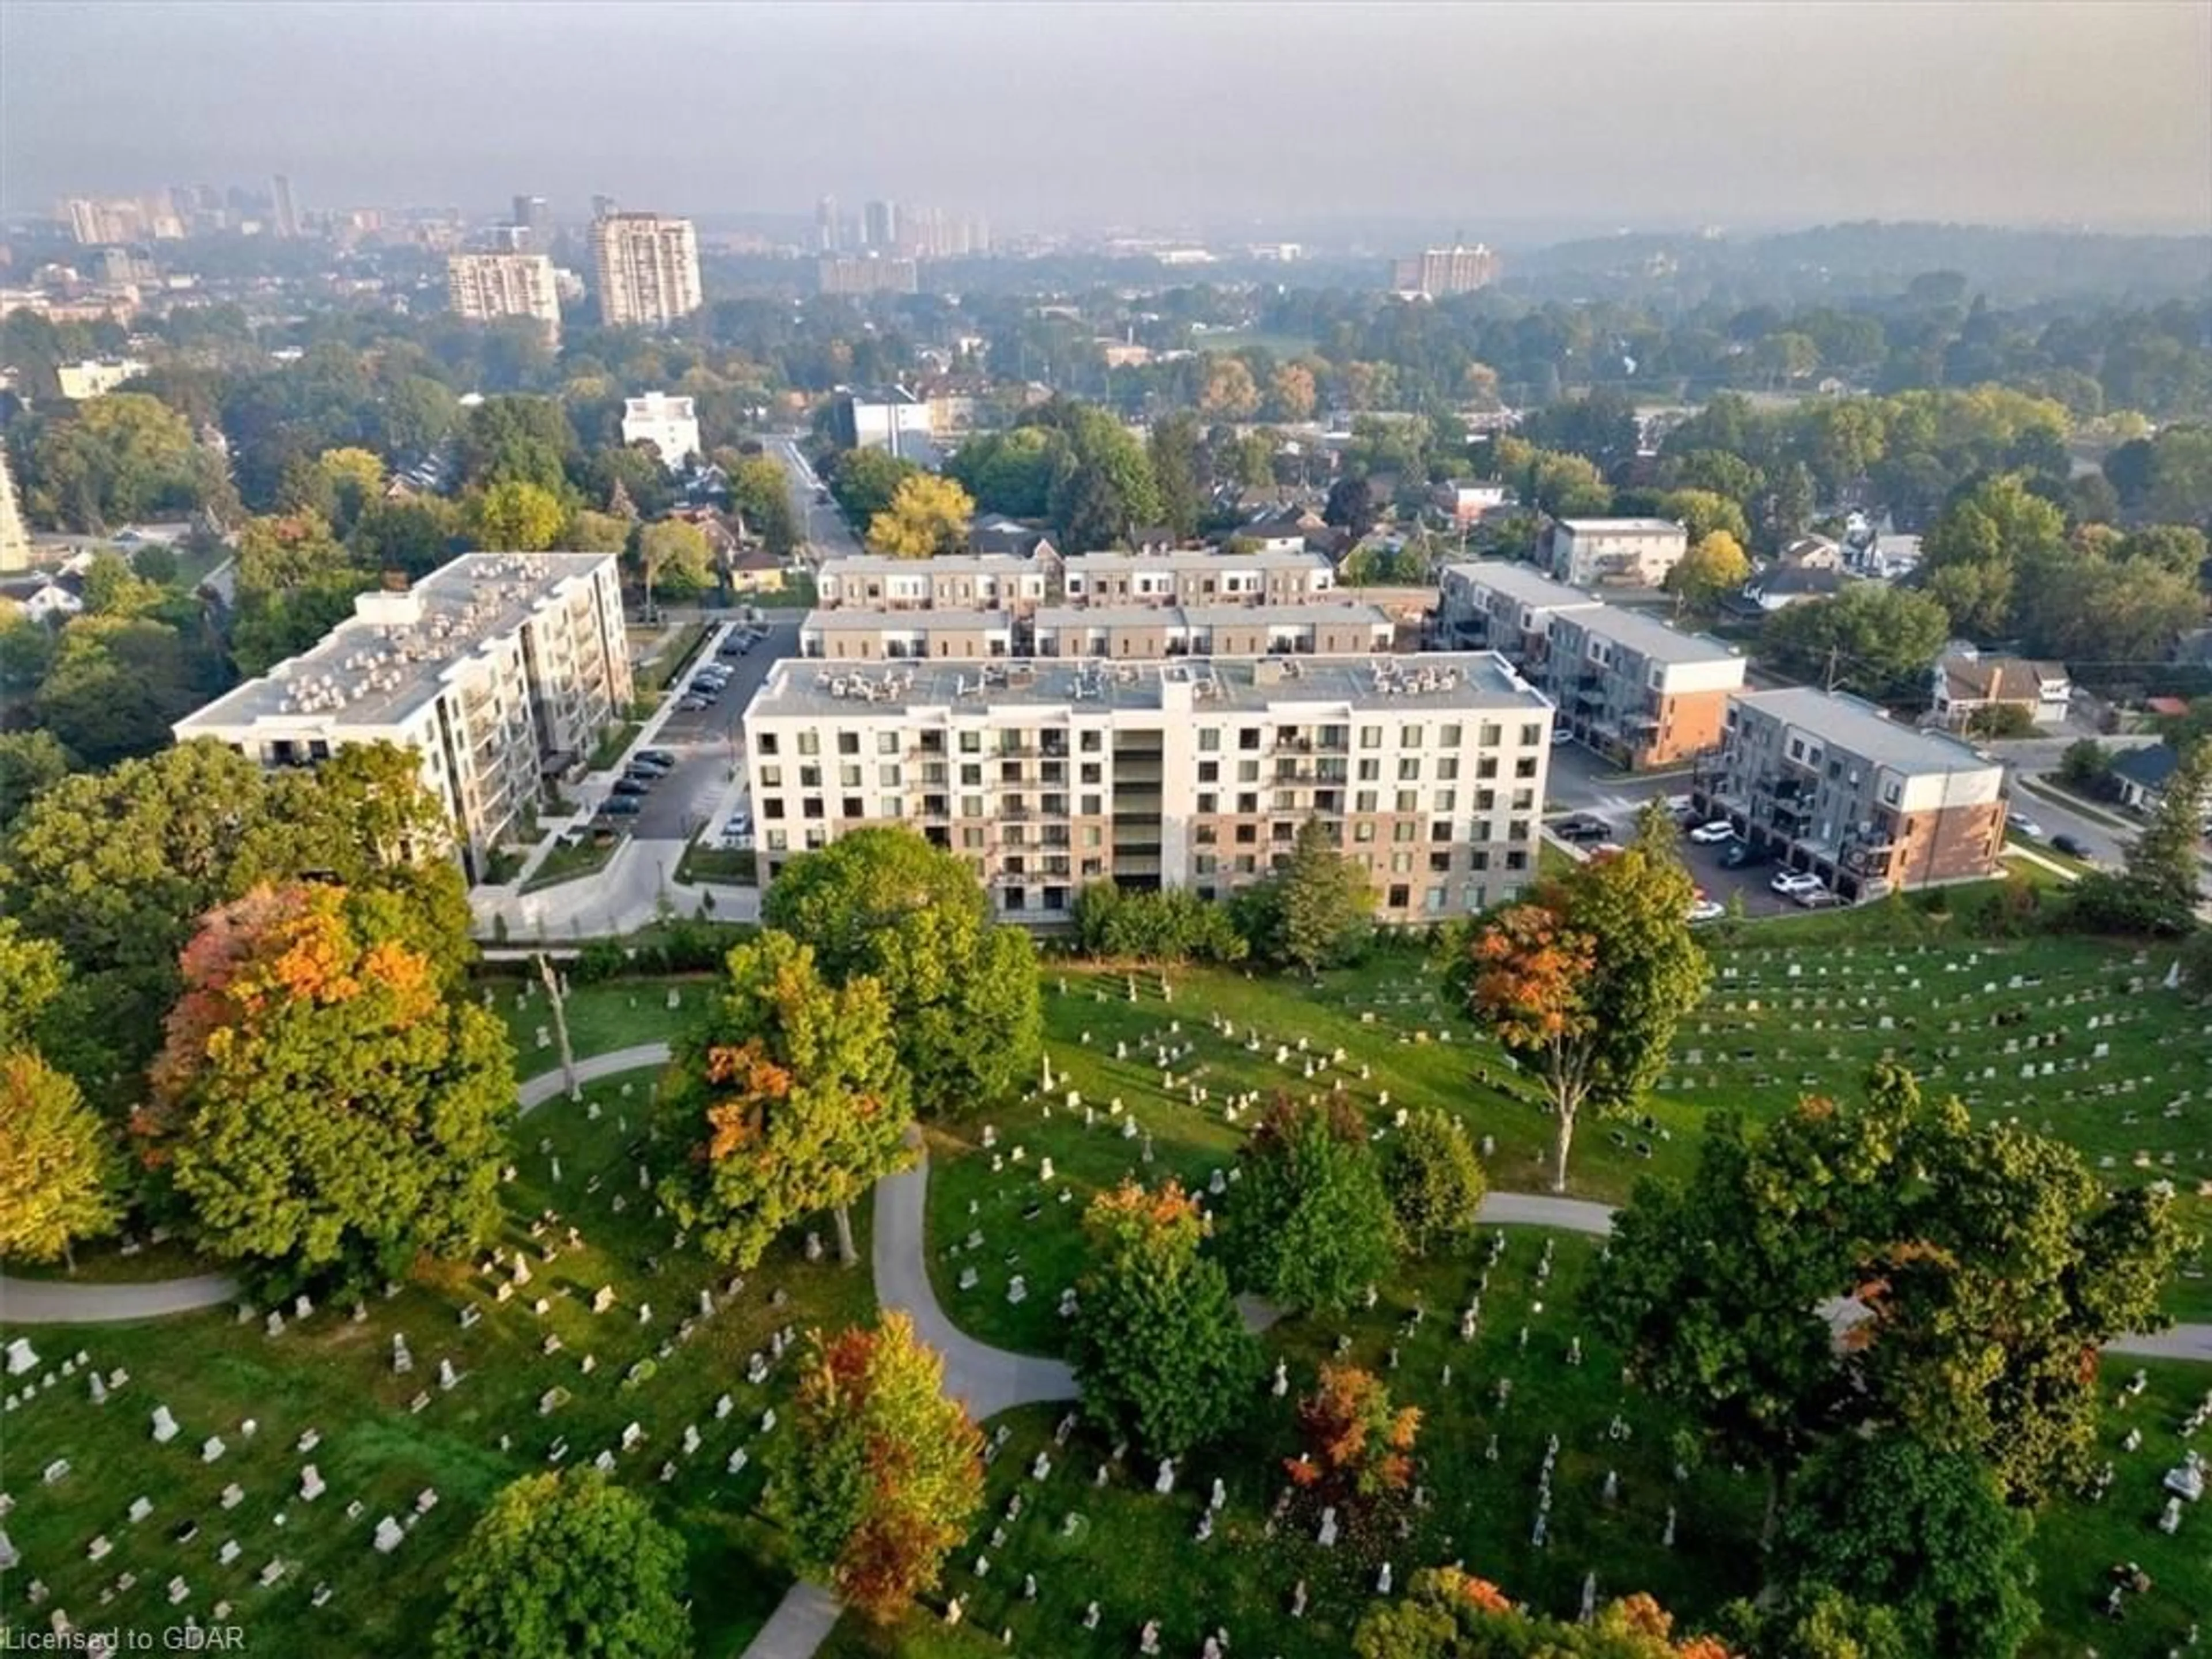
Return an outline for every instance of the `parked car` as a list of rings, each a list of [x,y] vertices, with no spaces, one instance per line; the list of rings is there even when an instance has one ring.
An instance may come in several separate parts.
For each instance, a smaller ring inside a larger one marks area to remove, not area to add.
[[[1774,855],[1771,848],[1739,839],[1724,845],[1720,856],[1720,861],[1723,867],[1733,869],[1748,868],[1772,861]]]
[[[2023,816],[2014,815],[2008,818],[2008,826],[2012,832],[2028,839],[2042,839],[2045,834],[2043,827],[2037,822]]]
[[[1715,845],[1732,840],[1735,836],[1734,827],[1727,819],[1715,819],[1699,824],[1688,831],[1688,840],[1698,844]]]
[[[1788,896],[1799,906],[1808,908],[1826,908],[1841,904],[1843,901],[1838,894],[1817,882],[1814,886],[1794,890]]]
[[[626,769],[629,774],[656,778],[665,775],[672,769],[672,763],[656,760],[641,754],[633,756]]]
[[[635,816],[641,810],[642,802],[635,797],[618,793],[604,801],[599,808],[599,815],[608,817]]]
[[[1776,893],[1789,896],[1822,887],[1823,884],[1819,877],[1808,872],[1784,871],[1778,873],[1770,879],[1770,888]]]
[[[1555,726],[1552,732],[1550,741],[1553,746],[1565,746],[1572,744],[1575,740],[1574,735],[1569,729]]]
[[[667,768],[672,768],[677,764],[678,757],[673,752],[664,749],[654,748],[638,750],[635,757],[636,761],[646,762]]]
[[[2050,844],[2053,849],[2063,854],[2086,861],[2094,861],[2094,855],[2089,848],[2077,838],[2069,834],[2059,834],[2051,838]]]
[[[641,797],[650,793],[652,787],[650,781],[626,775],[612,783],[611,792],[614,796],[629,797]]]
[[[1698,923],[1719,920],[1726,915],[1726,907],[1718,902],[1705,899],[1694,902],[1688,910],[1687,918],[1691,923]]]
[[[1562,840],[1575,843],[1600,842],[1611,835],[1610,826],[1602,819],[1590,814],[1577,814],[1561,820],[1553,827],[1553,833]]]
[[[696,696],[686,696],[678,702],[677,708],[679,713],[696,713],[706,710],[710,705],[708,699]]]

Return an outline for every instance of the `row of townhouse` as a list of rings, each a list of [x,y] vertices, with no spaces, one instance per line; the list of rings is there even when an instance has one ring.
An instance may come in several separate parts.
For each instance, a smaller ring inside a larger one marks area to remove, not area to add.
[[[1615,763],[1633,769],[1668,766],[1711,750],[1721,741],[1728,699],[1744,684],[1744,659],[1734,648],[1709,636],[1682,632],[1654,617],[1612,605],[1521,564],[1498,560],[1450,563],[1443,574],[1432,633],[1448,647],[1499,650],[1559,705],[1560,726]]]
[[[1060,555],[1041,549],[1030,559],[1008,553],[969,553],[919,561],[865,555],[826,562],[817,577],[821,607],[898,611],[934,609],[1030,611],[1048,605],[1287,605],[1333,597],[1334,570],[1324,555],[1309,552],[1212,553],[1202,551]]]
[[[2007,816],[2003,766],[1959,738],[1895,721],[1874,704],[1851,696],[1796,687],[1739,694],[1729,698],[1720,747],[1698,764],[1692,793],[1693,804],[1711,819],[1726,819],[1752,847],[1771,853],[1784,865],[1815,873],[1848,901],[1878,897],[1892,890],[1989,877],[1997,871]]]
[[[902,823],[963,857],[1009,920],[1063,920],[1084,884],[1109,879],[1130,890],[1186,889],[1211,902],[1270,872],[1309,819],[1325,823],[1373,882],[1381,920],[1406,923],[1470,914],[1511,897],[1534,877],[1551,737],[1551,706],[1492,653],[1451,653],[1404,658],[1196,658],[1157,662],[939,660],[842,667],[793,659],[776,664],[745,711],[746,766],[766,880],[793,857],[862,826]]]
[[[800,625],[800,654],[810,659],[854,661],[920,659],[1085,658],[1142,661],[1182,656],[1348,655],[1391,651],[1397,629],[1388,613],[1372,605],[1315,603],[1304,605],[1048,605],[1024,615],[1011,611],[848,609],[812,611]]]

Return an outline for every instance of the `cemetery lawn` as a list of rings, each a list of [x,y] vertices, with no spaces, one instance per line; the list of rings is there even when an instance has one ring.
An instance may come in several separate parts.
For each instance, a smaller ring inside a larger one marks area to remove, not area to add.
[[[700,1654],[735,1654],[764,1620],[790,1579],[778,1536],[758,1518],[762,1410],[781,1398],[793,1367],[787,1358],[760,1387],[745,1382],[746,1359],[780,1327],[834,1328],[870,1317],[875,1305],[867,1271],[805,1262],[797,1237],[782,1244],[685,1344],[676,1340],[702,1288],[726,1284],[695,1252],[676,1252],[631,1175],[650,1072],[589,1086],[603,1116],[556,1100],[521,1120],[504,1247],[530,1244],[529,1222],[550,1206],[562,1218],[584,1236],[501,1304],[492,1294],[500,1281],[462,1264],[425,1267],[394,1300],[371,1295],[364,1323],[333,1305],[271,1339],[259,1317],[240,1325],[230,1310],[140,1325],[27,1329],[47,1371],[83,1350],[94,1369],[131,1374],[102,1406],[90,1402],[84,1370],[39,1394],[4,1419],[13,1510],[5,1524],[23,1559],[7,1581],[11,1615],[35,1578],[52,1592],[37,1621],[64,1607],[80,1627],[170,1628],[227,1599],[256,1652],[371,1656],[418,1650],[440,1612],[448,1560],[486,1502],[507,1480],[544,1468],[551,1443],[567,1438],[569,1464],[588,1462],[635,1421],[645,1435],[618,1469],[686,1539]],[[436,1488],[437,1503],[388,1557],[370,1547],[380,1516],[410,1517],[424,1488]],[[154,1407],[167,1405],[181,1431],[167,1446],[149,1437]],[[302,1464],[315,1463],[328,1489],[311,1504],[297,1498]],[[392,1334],[406,1336],[412,1373],[392,1374]],[[595,1317],[589,1301],[601,1285],[616,1288],[619,1306]],[[752,1466],[732,1478],[725,1463],[737,1446],[751,1448]],[[272,1559],[287,1564],[275,1589],[258,1589],[257,1577]],[[228,1443],[218,1462],[203,1463],[202,1443],[215,1435]],[[36,1472],[64,1458],[72,1472],[49,1486]],[[557,1386],[573,1397],[541,1417],[540,1397]],[[462,1374],[450,1393],[439,1388],[441,1357]],[[134,1526],[126,1510],[143,1493],[155,1508]],[[164,1587],[178,1574],[191,1589],[173,1607]],[[96,1534],[113,1546],[100,1565],[86,1559]],[[219,1495],[234,1481],[245,1499],[225,1513]],[[717,1422],[714,1403],[725,1391],[734,1397],[731,1416]],[[666,1034],[659,1017],[622,1042]],[[701,1449],[686,1457],[680,1441],[696,1423]],[[242,1549],[234,1565],[217,1563],[228,1539]],[[321,1443],[304,1455],[295,1445],[312,1428]],[[556,1188],[541,1138],[563,1166]],[[642,1359],[651,1370],[629,1387],[624,1374]],[[481,1311],[472,1329],[458,1323],[462,1307]],[[565,1345],[556,1355],[540,1352],[548,1332]],[[200,1529],[189,1542],[173,1531],[189,1521]],[[639,1012],[664,1006],[647,988]],[[100,1600],[126,1572],[136,1583]],[[866,1250],[866,1206],[855,1217]]]
[[[717,984],[714,975],[620,980],[572,986],[565,1006],[572,1049],[579,1059],[658,1041],[670,1041],[688,1025],[702,997],[712,994]],[[504,1019],[515,1048],[518,1074],[527,1076],[558,1067],[558,1045],[538,1046],[535,1038],[540,1027],[551,1035],[550,1005],[533,969],[521,977],[504,974],[472,981],[471,991],[480,999],[487,988],[494,994],[494,1010]],[[681,1006],[670,1010],[665,1000],[672,988],[679,993]]]
[[[1584,1332],[1579,1366],[1568,1362],[1578,1296],[1597,1247],[1584,1237],[1510,1227],[1473,1344],[1461,1341],[1456,1325],[1492,1236],[1467,1261],[1410,1264],[1371,1310],[1286,1322],[1262,1338],[1268,1358],[1287,1361],[1291,1393],[1279,1401],[1263,1383],[1229,1440],[1185,1462],[1171,1496],[1155,1496],[1151,1462],[1115,1468],[1103,1490],[1092,1480],[1112,1449],[1086,1425],[1055,1446],[1060,1407],[1030,1408],[1002,1419],[1012,1436],[990,1466],[986,1510],[927,1606],[887,1630],[848,1615],[824,1651],[835,1659],[981,1659],[1011,1628],[1014,1651],[1079,1659],[1130,1653],[1146,1620],[1159,1620],[1164,1653],[1192,1653],[1215,1627],[1227,1627],[1231,1648],[1296,1659],[1338,1659],[1387,1559],[1401,1592],[1413,1570],[1458,1559],[1537,1608],[1572,1617],[1590,1571],[1602,1599],[1647,1589],[1692,1623],[1758,1588],[1760,1480],[1711,1464],[1674,1480],[1671,1414],[1622,1382],[1618,1353]],[[2200,1549],[2154,1531],[2156,1482],[2181,1454],[2175,1423],[2212,1379],[2200,1366],[2151,1365],[2148,1393],[2111,1419],[2106,1437],[2122,1470],[2106,1504],[2056,1507],[2044,1518],[2035,1548],[2046,1625],[2027,1650],[2037,1659],[2076,1655],[2091,1641],[2110,1659],[2155,1659],[2178,1641],[2212,1589]],[[1384,1378],[1397,1402],[1423,1408],[1418,1475],[1430,1504],[1375,1520],[1346,1524],[1334,1549],[1315,1541],[1318,1504],[1299,1497],[1271,1530],[1268,1515],[1286,1485],[1280,1460],[1297,1450],[1292,1410],[1342,1334],[1352,1337],[1349,1358]],[[2097,1614],[2107,1565],[2137,1560],[2158,1582],[2118,1627]],[[1547,1543],[1532,1543],[1539,1472],[1549,1435],[1560,1441]],[[1194,1535],[1217,1476],[1229,1497],[1209,1541]],[[2130,1422],[2146,1427],[2143,1449],[2126,1456],[2116,1443]],[[1288,1616],[1293,1587],[1304,1579],[1310,1601],[1302,1621]],[[2108,1400],[2134,1367],[2115,1361],[2105,1368]],[[964,1602],[959,1627],[943,1621],[950,1595]],[[1547,1282],[1537,1282],[1546,1241],[1556,1251]],[[1031,1478],[1039,1450],[1054,1461],[1043,1481]],[[1082,1628],[1087,1602],[1102,1607],[1097,1631]],[[1664,1544],[1668,1507],[1675,1510],[1675,1544]],[[1605,1498],[1607,1472],[1620,1475],[1615,1498]],[[1023,1597],[1026,1574],[1038,1581],[1035,1602]],[[1008,1498],[1019,1492],[1022,1513],[1008,1520]]]
[[[1251,1116],[1227,1122],[1224,1105],[1233,1095],[1328,1089],[1332,1076],[1379,1122],[1399,1107],[1444,1106],[1495,1146],[1486,1163],[1493,1191],[1547,1193],[1553,1121],[1520,1085],[1498,1048],[1443,1004],[1437,971],[1407,948],[1316,981],[1220,969],[1178,969],[1164,1004],[1158,972],[1128,974],[1048,963],[1042,975],[1054,1093],[991,1116],[998,1146],[985,1151],[983,1118],[932,1126],[928,1264],[942,1304],[965,1330],[1003,1347],[1060,1352],[1060,1295],[1081,1270],[1080,1212],[1092,1193],[1129,1177],[1155,1182],[1171,1173],[1202,1193],[1214,1170],[1228,1171]],[[1765,1121],[1788,1110],[1804,1092],[1855,1092],[1872,1063],[1889,1053],[1915,1067],[1931,1092],[1960,1092],[1978,1117],[2012,1116],[2080,1147],[2100,1176],[2116,1183],[2172,1179],[2198,1246],[2166,1299],[2176,1318],[2212,1319],[2212,1206],[2199,1188],[2212,1179],[2212,1017],[2159,986],[2165,961],[2093,939],[1872,944],[1826,936],[1832,914],[1743,928],[1735,942],[1711,939],[1716,972],[1707,1003],[1684,1021],[1668,1078],[1638,1122],[1587,1118],[1578,1126],[1571,1194],[1618,1205],[1641,1176],[1686,1176],[1707,1111],[1726,1106]],[[1196,1046],[1174,1066],[1172,1096],[1149,1042]],[[1005,1298],[1016,1273],[1028,1294],[1018,1306]],[[1343,1048],[1344,1066],[1304,1071]]]

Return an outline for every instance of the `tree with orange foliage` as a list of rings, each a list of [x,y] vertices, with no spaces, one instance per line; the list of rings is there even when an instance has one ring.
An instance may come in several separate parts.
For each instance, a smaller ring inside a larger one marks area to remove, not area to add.
[[[1598,855],[1537,889],[1530,902],[1507,908],[1475,932],[1454,975],[1474,1016],[1544,1088],[1555,1121],[1554,1191],[1565,1191],[1572,1139],[1583,1109],[1628,1110],[1658,1079],[1679,1020],[1703,995],[1711,969],[1686,921],[1696,890],[1671,842],[1646,829],[1626,850]]]
[[[1297,1419],[1308,1449],[1285,1464],[1295,1485],[1318,1491],[1339,1502],[1371,1501],[1403,1491],[1411,1485],[1414,1467],[1413,1451],[1423,1416],[1418,1407],[1395,1407],[1382,1381],[1360,1367],[1323,1364],[1316,1393],[1299,1401]]]
[[[853,1328],[826,1339],[817,1331],[798,1382],[789,1432],[773,1442],[764,1508],[790,1534],[803,1571],[826,1578],[842,1599],[879,1623],[893,1619],[937,1583],[944,1558],[966,1533],[983,1496],[982,1437],[959,1404],[943,1396],[941,1358],[916,1340],[908,1316],[891,1311],[874,1328]]]
[[[901,1166],[913,1117],[908,1076],[899,1060],[890,1002],[878,981],[863,974],[835,987],[821,976],[811,948],[771,929],[729,953],[725,991],[679,1060],[664,1110],[684,1150],[684,1162],[660,1182],[660,1196],[682,1226],[696,1230],[706,1249],[742,1268],[755,1265],[780,1231],[810,1214],[830,1210],[845,1265],[858,1261],[848,1208],[880,1176]]]
[[[1210,1226],[1198,1203],[1172,1179],[1153,1192],[1130,1182],[1094,1198],[1084,1218],[1090,1265],[1080,1280],[1071,1352],[1088,1414],[1111,1433],[1131,1439],[1150,1456],[1177,1457],[1222,1432],[1238,1415],[1258,1379],[1259,1350],[1237,1312],[1224,1268],[1200,1249]]]
[[[1605,1605],[1589,1623],[1551,1620],[1519,1607],[1493,1584],[1453,1567],[1416,1572],[1403,1599],[1379,1602],[1363,1616],[1353,1636],[1352,1650],[1358,1659],[1521,1659],[1535,1653],[1551,1659],[1731,1659],[1731,1649],[1711,1636],[1673,1639],[1673,1618],[1648,1595],[1639,1593]]]
[[[461,1254],[496,1224],[498,1173],[514,1103],[512,1054],[502,1028],[479,1008],[447,999],[434,964],[418,951],[374,931],[383,907],[357,905],[343,888],[295,885],[261,890],[208,915],[181,959],[185,991],[170,1016],[149,1103],[134,1123],[148,1164],[169,1168],[205,1250],[251,1264],[277,1285],[334,1277],[357,1282],[396,1275],[420,1252]]]

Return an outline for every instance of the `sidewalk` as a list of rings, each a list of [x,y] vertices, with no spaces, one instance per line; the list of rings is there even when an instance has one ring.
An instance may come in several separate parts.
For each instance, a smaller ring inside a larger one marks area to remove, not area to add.
[[[690,884],[676,878],[688,843],[677,840],[624,842],[603,871],[526,894],[513,887],[480,887],[471,891],[471,907],[480,934],[489,935],[497,920],[504,918],[509,943],[541,938],[549,942],[623,935],[647,927],[661,918],[664,901],[671,915],[727,922],[757,923],[760,912],[759,889],[722,884]]]

